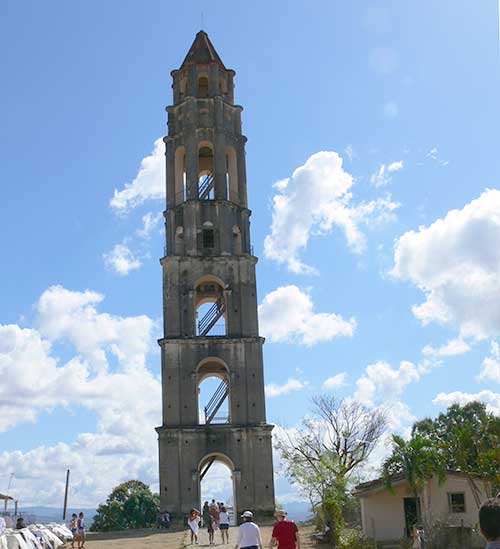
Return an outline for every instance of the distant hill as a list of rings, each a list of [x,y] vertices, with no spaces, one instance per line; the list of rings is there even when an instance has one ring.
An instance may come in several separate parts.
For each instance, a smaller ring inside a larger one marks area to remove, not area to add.
[[[62,516],[63,512],[62,508],[58,508],[39,506],[34,506],[32,507],[24,507],[19,510],[18,514],[23,516],[32,522],[43,523],[41,524],[52,522],[62,522]],[[66,515],[66,523],[70,520],[72,513],[76,513],[83,512],[85,516],[87,527],[91,527],[90,526],[96,513],[96,508],[68,508]]]
[[[311,518],[312,514],[310,510],[310,504],[307,502],[294,502],[283,505],[288,514],[288,518],[296,522],[303,522]]]

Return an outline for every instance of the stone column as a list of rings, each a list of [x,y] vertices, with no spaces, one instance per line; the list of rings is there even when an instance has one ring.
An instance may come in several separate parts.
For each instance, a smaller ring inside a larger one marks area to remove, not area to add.
[[[225,136],[223,132],[216,131],[215,136],[214,166],[215,186],[215,198],[221,200],[227,199],[226,161],[226,156],[225,152],[226,146]]]
[[[246,138],[242,137],[238,144],[236,153],[237,157],[238,177],[238,190],[239,204],[243,207],[247,207],[247,190],[246,169],[246,165],[245,146]]]
[[[166,186],[167,208],[172,206],[176,204],[175,189],[175,155],[174,144],[172,140],[165,136],[164,141],[166,146],[166,150],[165,154],[166,158]]]
[[[198,178],[199,172],[198,149],[197,142],[193,136],[189,138],[186,144],[186,172],[187,194],[187,199],[198,199]]]

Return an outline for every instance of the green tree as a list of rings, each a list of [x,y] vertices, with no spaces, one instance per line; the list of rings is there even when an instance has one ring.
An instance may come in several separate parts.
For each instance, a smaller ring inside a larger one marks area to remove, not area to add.
[[[387,485],[391,486],[391,477],[403,473],[415,495],[420,493],[426,481],[435,475],[442,482],[448,470],[460,471],[467,476],[477,507],[481,504],[481,492],[477,485],[477,476],[488,478],[495,486],[500,485],[500,419],[487,411],[485,405],[479,402],[472,402],[462,406],[454,404],[434,419],[427,418],[415,423],[412,428],[411,438],[407,441],[398,436],[393,436],[393,453],[384,463],[382,473]]]
[[[105,503],[98,506],[91,529],[94,531],[101,531],[120,530],[149,527],[155,525],[159,511],[159,495],[151,492],[150,487],[138,480],[130,480],[117,486],[108,497]]]
[[[449,407],[446,413],[442,413],[435,419],[425,419],[414,424],[412,431],[413,436],[421,436],[433,444],[441,452],[447,469],[460,471],[468,475],[468,479],[478,507],[481,503],[479,490],[476,483],[476,475],[487,478],[496,486],[500,486],[500,418],[487,411],[486,406],[482,403],[475,401],[462,406],[455,404]]]
[[[286,475],[299,487],[309,500],[320,528],[329,527],[331,541],[334,545],[338,544],[340,531],[343,525],[343,509],[348,499],[348,487],[349,481],[361,464],[365,462],[385,430],[386,422],[384,414],[379,411],[368,410],[361,404],[353,400],[339,401],[332,396],[324,395],[313,399],[313,415],[303,419],[299,428],[285,431],[276,444],[277,448],[280,452]]]
[[[410,440],[406,441],[401,436],[393,435],[393,447],[391,456],[386,459],[382,468],[382,476],[388,488],[392,490],[392,480],[395,475],[404,474],[410,488],[415,497],[419,496],[426,482],[431,478],[436,476],[439,482],[443,482],[446,476],[446,465],[442,455],[438,448],[430,441],[419,435],[414,435]]]

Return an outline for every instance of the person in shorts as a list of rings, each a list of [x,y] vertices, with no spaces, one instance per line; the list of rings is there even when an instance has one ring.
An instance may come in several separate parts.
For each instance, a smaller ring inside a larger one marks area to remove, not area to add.
[[[77,522],[78,534],[78,548],[81,549],[83,548],[86,540],[85,529],[85,524],[84,513],[80,511]]]
[[[73,513],[72,516],[71,520],[69,524],[69,528],[73,536],[71,544],[71,548],[74,549],[75,540],[76,541],[78,541],[78,529],[77,522],[78,518],[76,513]]]
[[[205,501],[202,511],[203,524],[207,529],[208,534],[209,538],[209,543],[211,546],[214,542],[214,532],[213,519],[208,502],[209,501]]]
[[[479,524],[482,535],[486,538],[487,542],[486,549],[500,549],[500,498],[496,497],[497,498],[490,498],[483,503],[479,511]]]
[[[300,538],[297,525],[292,521],[286,519],[287,513],[283,510],[277,510],[275,513],[275,517],[277,521],[274,526],[270,543],[269,548],[270,549],[277,545],[279,549],[300,549]]]
[[[222,540],[222,544],[229,544],[229,516],[226,507],[222,504],[220,508],[219,519],[219,526]]]

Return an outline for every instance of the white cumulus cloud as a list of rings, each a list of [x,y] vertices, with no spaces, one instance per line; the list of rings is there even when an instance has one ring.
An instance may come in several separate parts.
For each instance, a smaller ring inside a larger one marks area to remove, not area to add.
[[[323,382],[322,387],[324,390],[331,391],[342,387],[346,385],[347,377],[347,372],[343,372],[328,378]]]
[[[356,321],[352,318],[345,320],[341,315],[334,313],[314,313],[314,304],[309,294],[303,291],[294,285],[280,287],[266,295],[263,301],[259,306],[259,320],[261,333],[271,342],[294,342],[309,346],[331,340],[336,337],[352,337],[356,327]]]
[[[464,354],[470,351],[471,347],[468,343],[459,338],[456,338],[449,341],[445,344],[439,347],[435,347],[431,345],[427,345],[422,349],[422,353],[426,356],[443,357],[455,356]]]
[[[142,264],[140,260],[136,258],[130,248],[124,243],[114,245],[111,251],[103,254],[103,258],[106,268],[120,276],[127,276],[132,271],[140,268]]]
[[[485,390],[475,393],[470,393],[458,391],[447,393],[442,392],[437,395],[433,401],[434,404],[445,407],[448,407],[454,404],[458,404],[462,406],[473,401],[478,401],[484,403],[489,411],[497,415],[500,415],[500,393],[496,393],[490,390]]]
[[[353,397],[369,407],[380,407],[384,409],[387,417],[389,428],[393,430],[399,430],[405,424],[415,420],[408,406],[402,398],[404,391],[409,384],[420,381],[422,375],[428,372],[433,364],[427,359],[418,364],[407,361],[401,361],[399,367],[394,367],[384,361],[378,361],[367,366],[365,372],[356,382],[357,388]]]
[[[293,378],[289,378],[286,383],[281,385],[273,383],[267,384],[265,388],[266,397],[271,398],[279,396],[293,392],[299,391],[305,388],[309,383]]]
[[[461,338],[471,337],[480,340],[500,334],[500,239],[500,190],[487,190],[460,210],[449,211],[444,218],[438,220],[428,227],[420,227],[418,231],[409,231],[398,239],[395,246],[393,276],[402,280],[410,281],[424,293],[426,301],[413,307],[413,313],[424,325],[433,322],[456,328]]]
[[[496,341],[492,341],[491,346],[490,355],[484,359],[482,364],[481,371],[479,376],[479,380],[484,382],[491,381],[498,383],[500,383],[500,345]]]
[[[165,146],[163,142],[163,138],[158,138],[154,143],[154,148],[151,154],[142,159],[139,171],[131,183],[126,183],[122,190],[115,189],[114,195],[110,201],[110,206],[118,213],[124,213],[142,204],[148,200],[165,199]]]
[[[141,237],[146,239],[150,238],[153,233],[157,231],[163,219],[163,214],[159,212],[157,213],[149,212],[142,216],[142,227],[137,230],[137,235]]]
[[[93,291],[75,292],[56,285],[45,291],[36,304],[37,328],[22,328],[17,325],[0,325],[0,431],[5,431],[27,421],[35,422],[40,413],[63,407],[70,412],[73,407],[82,407],[95,413],[97,425],[96,432],[70,433],[68,442],[39,446],[27,451],[0,451],[0,470],[15,472],[13,494],[27,505],[58,505],[62,500],[64,489],[64,471],[69,467],[72,472],[70,499],[79,506],[92,506],[103,500],[115,485],[130,478],[139,478],[148,483],[157,483],[157,436],[153,428],[161,422],[161,383],[146,366],[146,357],[152,350],[154,322],[146,316],[122,317],[97,311],[105,297]],[[69,357],[63,361],[56,355],[57,344],[62,344]]]
[[[271,232],[266,237],[264,243],[264,253],[267,258],[286,265],[293,273],[316,273],[314,268],[304,263],[300,257],[301,252],[306,249],[311,234],[320,235],[328,234],[336,227],[342,230],[352,251],[359,253],[363,251],[366,245],[366,238],[361,229],[362,225],[394,219],[394,210],[399,206],[388,197],[353,204],[351,189],[353,182],[352,176],[344,170],[342,158],[334,151],[322,151],[314,154],[288,178],[281,180],[274,185],[276,193],[273,199]]]

